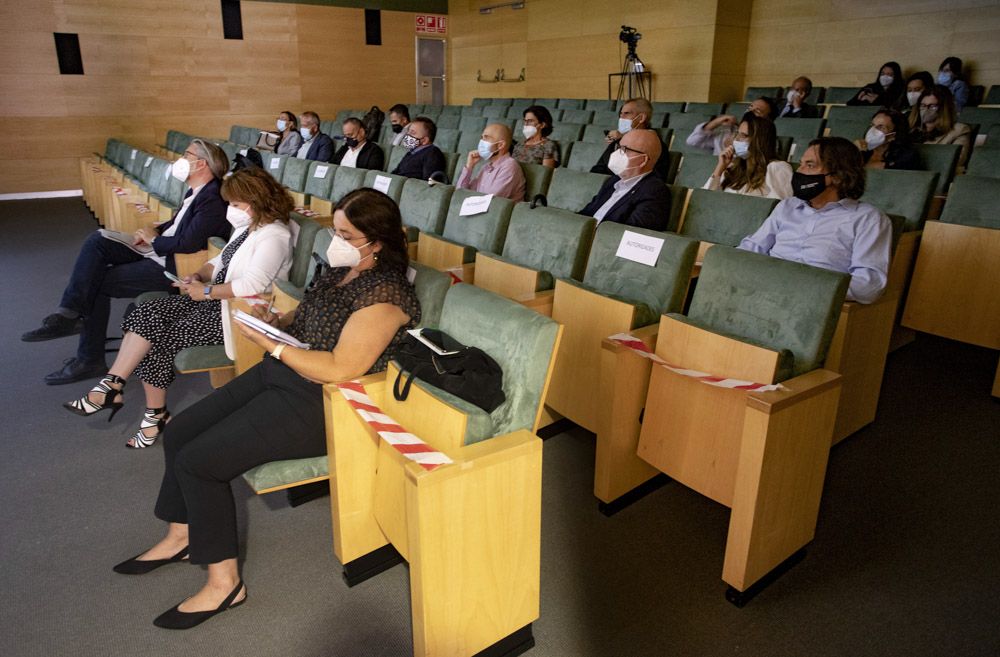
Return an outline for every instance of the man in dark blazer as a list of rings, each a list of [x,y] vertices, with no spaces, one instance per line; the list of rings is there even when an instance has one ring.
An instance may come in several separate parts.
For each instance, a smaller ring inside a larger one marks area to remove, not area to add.
[[[612,174],[607,165],[611,154],[617,149],[622,136],[632,129],[650,129],[653,109],[649,101],[643,98],[635,98],[625,101],[619,113],[619,129],[609,131],[606,139],[607,147],[590,171],[606,175]],[[664,181],[668,179],[669,158],[664,156],[653,171]],[[661,141],[661,151],[665,153],[668,146]]]
[[[785,98],[780,100],[777,105],[777,118],[819,118],[820,114],[817,106],[805,103],[812,90],[812,81],[806,77],[799,77],[794,81]]]
[[[180,208],[171,220],[153,229],[140,229],[132,236],[114,234],[118,239],[111,239],[98,230],[84,242],[57,311],[44,319],[41,327],[21,335],[24,342],[42,341],[80,333],[77,356],[68,360],[61,369],[46,375],[45,382],[50,385],[65,384],[106,374],[105,345],[111,298],[132,298],[146,291],[172,291],[171,281],[164,275],[165,270],[176,275],[175,254],[196,252],[206,248],[209,238],[213,236],[228,238],[232,228],[226,218],[227,204],[220,195],[221,179],[228,169],[228,159],[220,147],[196,138],[170,170],[174,176],[185,180],[190,187]]]
[[[436,126],[432,120],[426,117],[417,117],[410,122],[406,129],[408,134],[404,138],[401,145],[409,151],[391,173],[396,175],[427,180],[434,176],[436,180],[448,182],[447,164],[444,155],[433,143],[436,136]]]
[[[344,145],[335,154],[331,162],[336,165],[375,170],[382,170],[384,166],[384,152],[378,144],[367,140],[366,130],[360,120],[352,117],[344,121],[343,126]]]
[[[304,142],[295,156],[299,158],[314,161],[329,162],[334,155],[334,147],[332,139],[320,130],[320,117],[314,112],[309,111],[301,113],[300,122],[300,132]]]
[[[599,222],[608,221],[654,230],[663,231],[667,229],[671,205],[670,191],[665,182],[653,173],[662,148],[659,136],[651,130],[635,129],[626,133],[619,142],[619,147],[609,158],[609,167],[614,175],[605,182],[595,197],[579,213],[597,218]]]

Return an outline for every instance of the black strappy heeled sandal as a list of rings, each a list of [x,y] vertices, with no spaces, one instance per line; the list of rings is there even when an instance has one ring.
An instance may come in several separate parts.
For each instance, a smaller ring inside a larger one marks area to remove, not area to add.
[[[167,421],[171,417],[165,406],[160,408],[146,408],[138,430],[125,445],[133,449],[140,449],[150,447],[155,444]],[[144,432],[144,430],[157,428],[157,433],[152,436],[147,436]],[[160,418],[156,416],[163,414]]]
[[[64,403],[63,407],[77,415],[89,416],[106,409],[112,410],[108,419],[109,423],[114,416],[123,406],[123,392],[126,381],[120,377],[108,373],[100,381],[88,394],[79,399]],[[101,405],[90,401],[89,394],[96,392],[105,395]],[[111,384],[119,384],[121,388],[114,388]]]

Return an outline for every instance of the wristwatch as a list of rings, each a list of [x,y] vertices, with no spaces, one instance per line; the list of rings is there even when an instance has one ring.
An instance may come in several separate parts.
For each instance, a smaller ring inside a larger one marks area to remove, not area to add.
[[[209,299],[211,298],[212,285],[206,285],[203,290],[204,296]]]
[[[285,343],[279,343],[275,348],[270,354],[274,358],[279,361],[281,360],[281,354],[285,347]]]

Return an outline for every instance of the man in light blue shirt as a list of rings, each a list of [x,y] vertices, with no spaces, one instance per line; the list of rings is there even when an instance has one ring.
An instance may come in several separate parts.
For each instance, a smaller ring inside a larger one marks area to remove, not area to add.
[[[872,205],[858,201],[864,192],[865,174],[860,152],[850,141],[835,136],[813,140],[803,155],[798,171],[792,176],[793,197],[781,201],[757,231],[741,241],[739,248],[797,262],[851,274],[847,299],[867,304],[876,301],[881,295],[886,285],[891,254],[892,228],[888,217]]]

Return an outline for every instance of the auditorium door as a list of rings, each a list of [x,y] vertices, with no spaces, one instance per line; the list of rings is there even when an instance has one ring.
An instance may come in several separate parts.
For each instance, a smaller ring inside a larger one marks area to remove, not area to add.
[[[416,104],[423,104],[444,105],[446,96],[445,85],[445,39],[417,37],[417,79]]]

